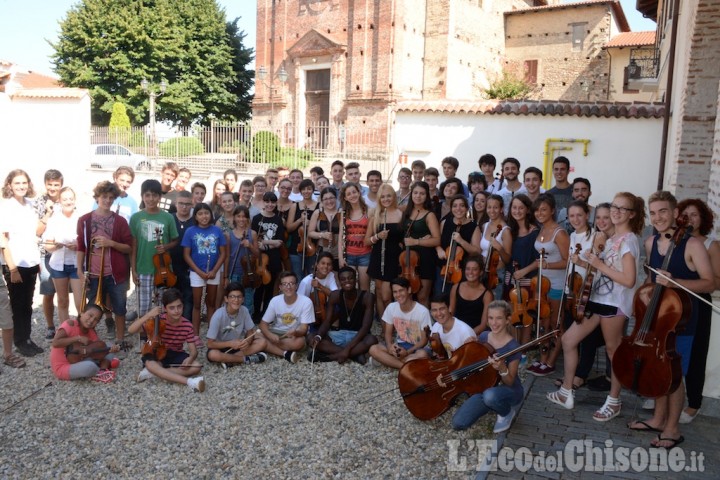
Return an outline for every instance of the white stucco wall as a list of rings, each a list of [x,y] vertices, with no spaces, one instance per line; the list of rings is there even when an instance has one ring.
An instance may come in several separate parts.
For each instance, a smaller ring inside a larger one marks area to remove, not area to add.
[[[592,184],[591,205],[611,200],[615,192],[628,191],[646,197],[656,190],[662,119],[627,119],[563,116],[484,115],[398,112],[396,116],[395,150],[408,153],[408,164],[414,159],[423,159],[428,166],[435,166],[442,173],[440,162],[446,156],[454,156],[460,161],[459,178],[466,182],[468,174],[479,169],[477,161],[482,154],[491,153],[498,159],[498,173],[501,160],[507,157],[515,157],[520,161],[523,169],[533,166],[543,169],[543,154],[546,138],[589,139],[588,157],[584,157],[582,144],[556,144],[572,147],[570,151],[556,152],[555,156],[562,154],[570,159],[572,171],[569,178],[579,176],[588,178]],[[545,172],[545,176],[551,176],[550,172]]]
[[[83,182],[83,176],[87,168],[90,139],[90,98],[86,95],[82,98],[9,98],[4,94],[0,94],[0,140],[2,160],[0,164],[0,181],[4,181],[8,172],[16,168],[21,168],[27,171],[38,190],[42,192],[43,174],[47,169],[55,168],[61,171],[65,178],[65,184],[72,186]]]

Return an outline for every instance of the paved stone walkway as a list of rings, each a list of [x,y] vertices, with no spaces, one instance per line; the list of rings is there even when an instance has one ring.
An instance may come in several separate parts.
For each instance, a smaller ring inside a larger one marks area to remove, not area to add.
[[[545,399],[546,392],[556,390],[552,382],[563,373],[560,368],[557,374],[542,378],[528,376],[525,382],[526,398],[511,430],[498,437],[499,444],[519,454],[534,455],[535,465],[528,468],[522,462],[516,467],[504,472],[502,467],[513,464],[502,460],[506,458],[500,450],[498,470],[478,473],[477,479],[518,478],[589,479],[604,478],[643,479],[675,479],[720,478],[719,436],[720,418],[703,415],[703,411],[717,411],[718,400],[704,399],[703,410],[691,425],[680,425],[686,441],[667,455],[665,450],[648,448],[655,434],[631,431],[625,425],[634,418],[647,419],[651,412],[641,409],[643,400],[624,389],[621,395],[623,409],[621,414],[609,422],[601,423],[592,419],[592,413],[604,403],[606,392],[593,392],[583,387],[576,392],[574,410],[566,410]],[[562,472],[558,468],[558,457],[562,457]],[[585,455],[591,448],[594,454]],[[619,468],[612,470],[617,461]]]

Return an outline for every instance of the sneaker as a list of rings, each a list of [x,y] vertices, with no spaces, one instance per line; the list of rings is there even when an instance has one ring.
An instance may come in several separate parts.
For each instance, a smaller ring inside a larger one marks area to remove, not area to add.
[[[367,361],[366,365],[372,368],[381,366],[380,365],[380,363],[371,356],[370,356]]]
[[[501,433],[509,429],[515,416],[517,415],[518,406],[512,406],[510,411],[507,415],[503,416],[498,415],[493,431],[495,433]]]
[[[204,392],[206,385],[203,377],[201,376],[199,377],[192,377],[187,379],[187,385],[191,390],[199,392]]]
[[[110,317],[105,317],[105,323],[108,334],[115,334],[115,322],[112,316],[108,316]]]
[[[44,352],[44,349],[40,347],[36,344],[30,339],[28,339],[27,342],[30,347],[31,348],[35,350],[35,352],[39,354]]]
[[[56,329],[53,327],[48,327],[45,339],[50,340],[54,339],[54,337],[56,333]]]
[[[116,372],[109,370],[100,370],[95,376],[91,378],[92,381],[100,383],[110,383],[114,381],[116,377]]]
[[[681,413],[679,421],[680,424],[687,424],[692,423],[692,422],[699,413],[699,408],[694,415],[692,415],[688,414],[684,409]]]
[[[155,377],[155,375],[150,372],[147,368],[143,368],[139,373],[136,379],[137,382],[142,382],[151,379]]]
[[[297,352],[293,351],[286,351],[284,354],[284,358],[289,362],[293,364],[296,364],[298,360],[297,356]]]
[[[245,358],[245,363],[262,363],[266,361],[267,359],[267,354],[263,352],[261,352],[257,354],[247,355]]]
[[[537,370],[541,365],[541,363],[537,361],[533,361],[531,365],[526,368],[526,371],[531,373],[537,371]]]
[[[655,400],[653,399],[646,399],[642,405],[642,409],[647,410],[654,410],[655,406]]]
[[[555,372],[555,366],[549,366],[543,363],[541,363],[539,367],[531,370],[529,367],[527,371],[533,375],[541,377],[547,376]]]
[[[33,348],[29,345],[29,341],[29,340],[16,345],[17,350],[22,356],[27,357],[32,357],[38,354],[38,352]]]

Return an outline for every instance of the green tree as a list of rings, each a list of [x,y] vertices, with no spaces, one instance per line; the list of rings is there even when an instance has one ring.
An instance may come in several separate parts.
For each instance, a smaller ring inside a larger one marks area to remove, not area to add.
[[[233,60],[232,62],[233,78],[229,91],[238,99],[237,105],[233,105],[230,109],[220,108],[219,118],[222,120],[244,120],[250,118],[251,112],[250,106],[252,98],[250,91],[254,84],[254,78],[255,74],[254,70],[249,70],[247,67],[254,57],[254,52],[252,47],[245,47],[243,42],[246,35],[243,31],[240,31],[237,24],[240,18],[236,18],[226,23],[226,30]]]
[[[107,123],[113,104],[121,99],[127,102],[128,113],[134,123],[146,123],[148,113],[148,94],[139,86],[144,78],[154,85],[165,79],[168,89],[157,99],[156,120],[167,120],[186,126],[194,122],[203,122],[210,114],[227,119],[245,119],[248,100],[247,91],[238,96],[235,51],[228,33],[224,11],[212,0],[82,0],[71,8],[60,24],[61,30],[53,58],[55,70],[65,85],[90,89],[92,100],[92,116],[95,123]],[[241,42],[244,34],[238,32],[236,36]]]
[[[112,111],[109,123],[109,126],[112,130],[113,128],[120,129],[128,129],[132,126],[125,106],[122,102],[115,102],[112,107]]]

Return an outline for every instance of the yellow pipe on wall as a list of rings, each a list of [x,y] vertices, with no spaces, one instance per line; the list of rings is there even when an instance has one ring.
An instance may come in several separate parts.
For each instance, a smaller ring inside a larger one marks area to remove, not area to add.
[[[545,142],[545,146],[543,154],[543,179],[544,177],[543,187],[547,189],[551,188],[550,178],[552,175],[552,170],[553,152],[557,150],[572,150],[572,147],[566,147],[564,148],[556,147],[551,150],[550,145],[552,143],[583,143],[583,156],[588,156],[588,146],[591,141],[590,139],[557,138],[556,138],[547,138]]]

